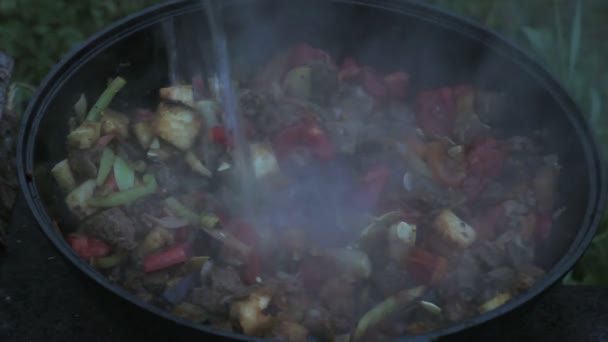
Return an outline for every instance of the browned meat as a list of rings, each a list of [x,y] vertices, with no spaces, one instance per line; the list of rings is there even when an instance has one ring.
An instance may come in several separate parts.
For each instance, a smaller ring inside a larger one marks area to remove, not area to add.
[[[310,334],[314,339],[314,341],[323,342],[329,342],[334,340],[335,329],[335,325],[329,312],[317,304],[312,303],[309,307],[302,322],[302,325],[307,328]]]
[[[271,338],[287,341],[294,342],[308,342],[308,330],[300,324],[292,322],[286,321],[281,321],[273,330],[271,334]]]
[[[78,150],[80,149],[71,150],[69,154],[68,161],[70,167],[76,176],[85,179],[94,179],[97,175],[97,167],[99,160],[101,156],[101,150],[94,147],[86,150]]]
[[[192,303],[196,304],[213,314],[222,315],[227,315],[229,309],[225,294],[221,293],[220,291],[214,290],[208,287],[200,287],[198,288],[194,288],[192,292],[191,299]]]
[[[335,327],[337,333],[344,333],[349,331],[354,327],[356,310],[355,309],[355,301],[353,300],[355,293],[353,284],[337,277],[334,277],[327,281],[320,291],[320,298],[324,306],[334,318]]]
[[[242,282],[239,275],[235,269],[229,266],[227,267],[216,267],[211,271],[210,278],[210,285],[212,289],[224,293],[234,295],[239,295],[243,294],[246,290],[246,286]]]
[[[386,297],[391,296],[399,291],[404,289],[411,285],[411,281],[408,277],[406,273],[398,269],[394,265],[390,265],[382,269],[376,270],[372,273],[371,281],[375,288],[379,290],[385,298]]]
[[[136,247],[135,236],[136,229],[134,223],[125,213],[120,207],[114,207],[96,214],[88,220],[85,228],[87,232],[102,239],[117,248],[122,249],[130,250]]]

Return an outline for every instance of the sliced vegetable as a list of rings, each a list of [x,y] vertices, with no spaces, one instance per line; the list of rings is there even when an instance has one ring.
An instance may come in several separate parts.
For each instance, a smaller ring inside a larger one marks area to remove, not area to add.
[[[197,114],[189,107],[175,103],[161,102],[158,107],[157,116],[152,124],[155,132],[158,136],[180,149],[184,151],[188,150],[192,145],[199,133],[202,121],[201,116]]]
[[[158,184],[152,174],[146,174],[142,177],[143,185],[126,190],[118,192],[99,198],[93,198],[87,201],[87,205],[94,207],[111,207],[128,204],[142,197],[144,197],[155,192],[158,188]]]
[[[86,120],[89,121],[98,121],[100,117],[101,112],[105,110],[111,102],[118,91],[122,89],[127,81],[120,77],[117,77],[112,80],[108,86],[100,96],[87,115]]]
[[[147,273],[163,269],[180,264],[188,260],[188,253],[185,247],[181,245],[178,245],[163,252],[151,255],[146,258],[143,263],[144,271]]]
[[[185,160],[186,162],[194,172],[206,177],[212,177],[212,173],[191,151],[187,151],[185,156]]]
[[[308,149],[318,158],[322,160],[331,160],[334,156],[334,148],[329,138],[315,120],[307,119],[299,122],[292,126],[283,129],[277,136],[273,143],[273,146],[279,157],[286,156],[298,149]]]
[[[149,214],[145,213],[142,216],[143,219],[149,221],[154,225],[157,225],[169,229],[175,229],[179,228],[184,227],[190,224],[190,221],[183,218],[168,216],[160,218],[157,218]]]
[[[149,121],[141,121],[133,124],[133,131],[138,141],[142,148],[146,149],[150,148],[150,146],[154,138],[154,134],[153,129]]]
[[[80,120],[84,120],[87,110],[87,106],[88,106],[86,97],[84,93],[82,93],[77,101],[74,105],[74,109],[76,114]]]
[[[116,253],[111,255],[103,257],[95,258],[91,259],[91,265],[96,268],[101,269],[107,269],[112,268],[117,266],[125,260],[125,255],[122,253]]]
[[[497,295],[481,305],[478,310],[482,313],[484,313],[493,310],[504,304],[511,299],[511,295],[508,293],[502,293]]]
[[[257,142],[249,145],[252,168],[256,179],[267,179],[281,176],[281,172],[271,144],[264,142]]]
[[[129,135],[129,125],[130,119],[124,114],[107,108],[101,112],[101,134],[114,134],[118,135],[123,138],[127,138]]]
[[[233,146],[234,142],[233,142],[231,137],[230,137],[222,126],[215,126],[211,128],[210,133],[210,140],[214,143],[221,145],[229,146]]]
[[[420,286],[414,288],[403,290],[381,302],[361,317],[352,336],[354,341],[360,340],[363,337],[380,323],[389,317],[393,313],[414,301],[417,298],[422,296],[426,287]]]
[[[172,309],[172,313],[177,316],[191,321],[197,323],[203,323],[207,318],[205,310],[198,306],[188,302],[182,302],[177,305]]]
[[[454,158],[450,158],[441,142],[434,142],[427,145],[425,149],[425,159],[427,163],[432,171],[434,178],[443,183],[444,185],[454,187],[459,187],[466,176],[465,169],[465,164],[463,160],[458,160]]]
[[[284,79],[284,84],[283,86],[285,94],[304,100],[310,99],[312,93],[311,84],[311,67],[307,66],[301,66],[292,69],[287,73]]]
[[[125,160],[118,156],[114,157],[113,169],[114,175],[117,184],[120,191],[125,191],[130,189],[134,187],[135,181],[135,173],[133,169],[129,166]]]
[[[112,168],[114,164],[115,156],[114,152],[110,148],[106,147],[103,151],[101,157],[100,164],[96,181],[97,186],[103,185],[106,180],[108,176],[112,171]]]
[[[442,210],[433,223],[433,227],[447,240],[456,245],[462,248],[468,248],[476,239],[477,235],[474,229],[455,215],[451,210]]]
[[[96,188],[96,184],[95,180],[87,180],[71,191],[67,196],[65,201],[67,206],[73,214],[77,216],[82,217],[89,215],[95,212],[95,208],[91,208],[91,206],[89,202],[93,195]]]
[[[174,285],[167,288],[163,293],[163,298],[173,305],[179,304],[185,300],[192,289],[199,283],[200,279],[199,271],[198,270],[187,275],[178,281]]]
[[[69,145],[81,149],[87,149],[91,147],[96,143],[100,136],[101,127],[100,123],[96,122],[85,121],[79,126],[68,134],[67,138]]]
[[[159,93],[161,99],[170,100],[174,101],[181,102],[193,108],[194,104],[193,87],[190,85],[177,85],[173,86],[164,88],[160,88]]]
[[[54,177],[57,183],[62,190],[67,193],[71,192],[76,186],[76,182],[75,180],[67,159],[64,159],[58,163],[51,169],[51,173]]]
[[[292,47],[289,52],[289,63],[292,68],[295,67],[306,65],[312,62],[319,61],[328,64],[332,63],[331,58],[324,50],[316,49],[309,45],[305,43],[299,43]]]
[[[409,251],[415,244],[416,238],[416,225],[411,225],[405,222],[400,222],[391,226],[388,231],[388,253],[391,258],[398,263],[403,262]]]
[[[262,289],[251,294],[245,299],[240,301],[236,301],[232,303],[230,311],[230,316],[234,326],[245,334],[252,336],[261,336],[266,332],[270,330],[274,322],[273,318],[265,313],[265,311],[269,306],[272,299],[269,291]]]
[[[445,275],[447,268],[447,260],[440,256],[431,253],[417,247],[413,247],[410,251],[405,262],[407,271],[421,284],[433,284],[438,282]]]
[[[169,197],[164,200],[166,206],[171,210],[178,216],[188,220],[193,223],[199,223],[200,219],[199,215],[194,212],[186,207],[176,199],[173,197]]]
[[[440,315],[442,311],[442,310],[440,307],[433,303],[428,301],[421,300],[419,303],[421,307],[425,309],[428,312],[435,315]]]
[[[83,234],[74,233],[67,236],[67,241],[69,244],[79,256],[85,259],[106,257],[109,254],[111,249],[109,245],[103,241]]]
[[[219,217],[217,215],[209,213],[202,213],[200,217],[200,224],[207,228],[214,228],[220,221]]]
[[[138,254],[141,256],[147,256],[153,253],[174,243],[174,239],[173,234],[167,230],[159,227],[155,227],[146,235],[142,242],[138,247]]]

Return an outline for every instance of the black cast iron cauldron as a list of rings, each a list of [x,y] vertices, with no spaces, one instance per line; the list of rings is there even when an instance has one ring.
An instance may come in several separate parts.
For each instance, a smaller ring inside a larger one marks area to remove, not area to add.
[[[559,280],[578,260],[594,235],[604,208],[606,185],[603,166],[597,144],[580,111],[563,89],[539,66],[517,48],[497,35],[466,20],[424,4],[408,1],[310,1],[236,0],[222,2],[225,23],[229,40],[239,43],[239,51],[232,51],[237,75],[246,64],[260,65],[274,53],[292,43],[305,41],[329,51],[334,57],[352,56],[381,70],[408,70],[416,89],[473,81],[481,86],[506,91],[514,101],[510,101],[500,124],[522,134],[541,128],[548,132],[550,149],[558,151],[563,170],[559,186],[560,204],[567,207],[544,251],[538,258],[540,263],[548,267],[549,272],[527,292],[497,309],[445,329],[404,339],[433,340],[494,319],[530,301]],[[152,7],[115,23],[86,41],[60,62],[40,86],[21,122],[17,152],[19,181],[30,209],[46,235],[68,260],[88,276],[111,292],[144,309],[196,333],[248,340],[255,339],[219,331],[184,321],[140,300],[124,290],[111,284],[75,254],[57,231],[55,224],[68,231],[71,223],[62,213],[63,199],[50,190],[50,167],[66,156],[65,140],[68,130],[67,120],[79,95],[84,92],[89,99],[95,99],[105,87],[108,78],[121,75],[129,82],[112,104],[122,110],[155,102],[158,88],[169,83],[169,66],[162,25],[170,18],[178,38],[175,42],[177,52],[174,75],[185,79],[194,72],[207,72],[210,63],[208,27],[200,3],[195,1],[176,1]]]

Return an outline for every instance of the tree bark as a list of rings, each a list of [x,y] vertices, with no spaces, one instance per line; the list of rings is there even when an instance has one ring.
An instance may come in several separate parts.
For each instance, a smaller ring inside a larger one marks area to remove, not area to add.
[[[6,137],[2,135],[2,139],[9,139],[14,141],[15,129],[17,125],[16,118],[8,115],[3,115],[7,104],[8,96],[8,91],[12,72],[14,64],[13,58],[0,49],[0,129],[3,133],[13,135],[13,137]],[[14,197],[16,193],[16,174],[14,174],[14,168],[11,167],[13,158],[12,148],[9,148],[9,151],[0,151],[0,157],[8,167],[3,167],[2,170],[4,174],[0,174],[0,205],[4,207],[7,205],[13,205],[5,202],[14,202]],[[0,253],[6,248],[6,232],[8,225],[8,216],[5,208],[0,209]]]

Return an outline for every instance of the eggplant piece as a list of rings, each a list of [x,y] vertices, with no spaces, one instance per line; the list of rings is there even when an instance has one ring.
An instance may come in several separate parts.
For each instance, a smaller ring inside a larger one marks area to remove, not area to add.
[[[92,148],[91,149],[81,150],[70,150],[68,158],[68,163],[71,169],[74,173],[76,177],[89,179],[97,177],[98,170],[97,166],[101,157],[102,149]]]
[[[158,107],[157,112],[157,116],[153,122],[154,132],[161,138],[170,143],[174,146],[183,151],[188,150],[193,144],[200,132],[202,124],[202,120],[200,114],[196,113],[193,109],[186,106],[175,103],[161,102]]]
[[[186,299],[190,290],[196,286],[200,279],[198,270],[195,272],[191,273],[180,279],[176,283],[171,286],[168,286],[163,293],[163,298],[173,305],[179,304]]]
[[[136,229],[133,222],[120,207],[113,207],[97,214],[88,220],[85,230],[92,235],[100,238],[117,248],[128,250],[131,250],[136,247],[135,234]]]

